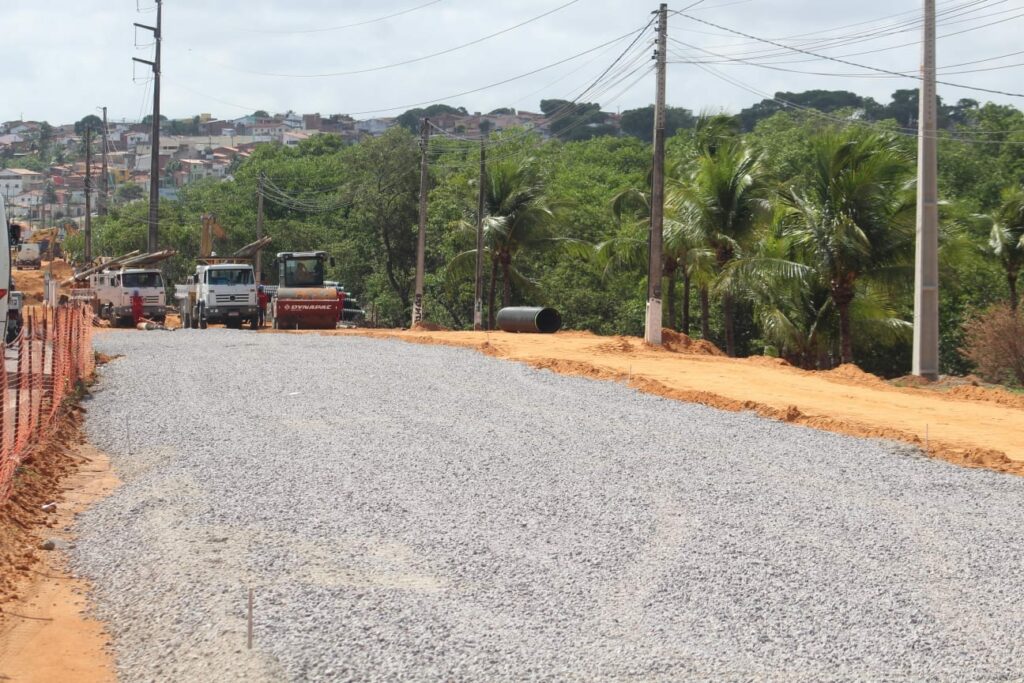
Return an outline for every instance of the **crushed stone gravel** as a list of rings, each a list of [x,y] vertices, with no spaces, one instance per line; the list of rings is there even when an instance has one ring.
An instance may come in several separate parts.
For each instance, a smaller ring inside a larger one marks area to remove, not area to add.
[[[109,455],[124,485],[79,517],[72,565],[93,583],[96,612],[110,625],[120,680],[679,681],[1020,680],[1024,657],[1024,478],[955,467],[894,443],[853,438],[645,395],[618,384],[561,376],[463,350],[362,338],[183,330],[172,333],[109,333],[96,336],[97,351],[124,356],[103,367],[87,406],[86,434]],[[254,648],[246,649],[246,601],[254,590]]]

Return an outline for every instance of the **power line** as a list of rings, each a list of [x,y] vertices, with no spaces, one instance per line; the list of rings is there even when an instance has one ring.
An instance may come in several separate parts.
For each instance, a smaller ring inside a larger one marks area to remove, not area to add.
[[[240,69],[226,65],[220,64],[225,68],[242,73],[265,76],[291,78],[323,78],[363,74],[381,71],[416,63],[452,53],[474,45],[482,43],[490,39],[518,29],[580,2],[580,0],[571,0],[555,8],[508,27],[465,43],[443,50],[418,57],[378,66],[354,70],[311,74],[288,74]]]
[[[373,24],[408,14],[442,2],[444,0],[430,0],[430,1],[416,6],[386,15],[366,20],[343,25],[308,29],[283,29],[279,30],[269,29],[241,29],[240,32],[263,34],[276,34],[280,35],[291,34],[304,34],[336,31]]]
[[[489,84],[468,90],[428,100],[375,109],[351,112],[347,115],[354,115],[377,114],[395,111],[403,111],[414,108],[442,102],[491,89],[503,85],[546,71],[584,56],[600,50],[631,36],[639,29],[632,29],[626,33],[588,49],[557,61],[517,75]],[[257,111],[259,107],[244,105],[217,98],[193,89],[175,80],[176,86],[213,101],[245,111]]]
[[[846,60],[841,58],[818,54],[801,48],[787,46],[777,42],[762,38],[688,15],[681,15],[694,21],[734,33],[738,35],[786,49],[822,59],[904,78],[914,78],[921,81],[921,76],[908,76],[902,73],[882,68],[869,66]],[[1024,94],[956,83],[948,81],[936,81],[940,84],[955,87],[1001,95],[1024,98]]]

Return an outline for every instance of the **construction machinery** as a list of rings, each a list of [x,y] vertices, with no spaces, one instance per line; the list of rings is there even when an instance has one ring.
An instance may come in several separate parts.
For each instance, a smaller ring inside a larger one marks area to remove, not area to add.
[[[255,330],[259,323],[259,312],[257,304],[257,285],[252,264],[252,258],[272,240],[267,236],[243,247],[227,257],[218,257],[213,250],[213,236],[226,237],[213,214],[203,214],[199,255],[194,274],[188,277],[185,284],[175,286],[175,300],[184,327],[206,329],[210,323],[222,323],[228,327],[239,328],[247,321]]]
[[[103,262],[76,273],[64,283],[73,287],[73,291],[87,289],[96,315],[115,324],[132,322],[131,298],[137,293],[143,300],[143,317],[163,323],[166,317],[166,295],[162,273],[155,265],[176,254],[175,250],[164,250],[140,255],[137,251]]]
[[[339,319],[340,303],[336,288],[325,286],[324,275],[325,263],[335,264],[325,251],[278,253],[274,261],[278,271],[278,285],[271,300],[272,325],[274,329],[334,329]]]

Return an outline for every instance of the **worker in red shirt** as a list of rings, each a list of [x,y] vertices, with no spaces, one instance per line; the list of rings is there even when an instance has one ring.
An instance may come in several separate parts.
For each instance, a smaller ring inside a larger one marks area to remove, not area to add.
[[[340,287],[337,291],[338,301],[339,299],[338,318],[339,323],[344,320],[344,303],[346,298],[346,294]]]
[[[262,328],[264,325],[267,307],[269,303],[269,297],[265,291],[264,287],[261,284],[258,288],[257,300],[258,308],[258,327]]]
[[[143,317],[143,300],[138,290],[135,290],[131,297],[131,308],[133,323],[136,327],[140,323]]]

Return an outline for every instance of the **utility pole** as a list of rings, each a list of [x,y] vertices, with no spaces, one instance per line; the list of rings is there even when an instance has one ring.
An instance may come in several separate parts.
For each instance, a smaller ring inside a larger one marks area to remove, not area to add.
[[[474,330],[479,331],[484,329],[483,316],[483,251],[484,247],[483,228],[485,201],[486,157],[486,133],[482,131],[480,143],[480,163],[478,197],[477,229],[476,236],[475,286],[474,305]]]
[[[645,340],[648,344],[662,345],[662,264],[664,208],[665,120],[667,26],[668,6],[662,2],[659,9],[657,47],[655,55],[657,68],[654,120],[652,184],[650,210],[648,295],[645,324]]]
[[[415,285],[415,296],[412,314],[412,326],[422,321],[423,317],[424,276],[425,266],[425,248],[427,213],[427,198],[429,177],[428,170],[429,119],[425,116],[422,121],[420,142],[421,152],[419,202],[419,223]]]
[[[84,260],[87,265],[91,263],[92,259],[91,202],[92,184],[91,161],[91,145],[92,131],[91,126],[86,126],[84,131],[85,155],[85,206],[84,229]]]
[[[149,252],[154,252],[158,250],[159,185],[160,167],[159,163],[160,121],[160,87],[162,27],[162,0],[156,0],[157,14],[156,26],[150,26],[138,23],[133,25],[152,32],[155,40],[155,54],[153,62],[136,58],[132,60],[151,66],[154,80],[151,143],[150,192],[148,241],[147,246]]]
[[[912,373],[931,380],[937,379],[939,370],[939,353],[938,232],[937,141],[936,50],[936,0],[925,0],[924,31],[921,86],[919,100],[918,170],[917,195],[914,318],[913,352]]]
[[[102,110],[103,115],[102,144],[102,163],[101,192],[98,198],[98,215],[102,216],[106,215],[108,202],[109,190],[108,167],[108,139],[107,116],[107,107],[103,105]]]
[[[258,205],[256,231],[256,235],[257,241],[263,237],[264,221],[264,194],[265,172],[260,171],[258,181]],[[257,285],[263,284],[262,273],[262,267],[261,250],[257,250],[255,257],[255,270]]]

